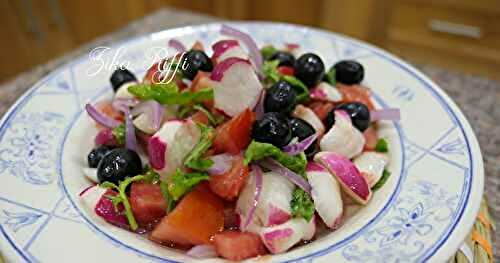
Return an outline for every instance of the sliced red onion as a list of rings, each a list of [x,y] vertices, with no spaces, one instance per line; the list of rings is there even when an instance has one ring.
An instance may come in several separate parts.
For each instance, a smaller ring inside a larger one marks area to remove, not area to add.
[[[87,103],[85,107],[86,110],[90,117],[99,124],[109,128],[114,128],[120,125],[121,123],[115,119],[111,118],[104,114],[100,112],[94,107],[89,103]]]
[[[218,175],[227,172],[232,166],[233,156],[229,154],[225,153],[227,154],[222,154],[211,156],[210,159],[214,162],[213,165],[206,171],[210,174]]]
[[[232,27],[226,25],[222,25],[221,30],[221,34],[229,36],[234,37],[242,41],[247,47],[249,51],[249,56],[252,61],[256,67],[257,71],[261,73],[261,69],[263,61],[262,56],[258,47],[254,40],[247,34]]]
[[[231,57],[222,61],[215,66],[210,76],[210,79],[215,81],[219,81],[221,80],[223,76],[225,71],[231,67],[234,64],[238,62],[244,62],[249,64],[251,63],[247,60],[240,58],[235,57]]]
[[[399,121],[400,119],[400,110],[395,108],[390,108],[386,109],[376,110],[370,112],[371,121],[385,120],[390,121]]]
[[[94,139],[95,145],[99,146],[100,145],[107,145],[114,146],[118,145],[118,143],[112,132],[112,129],[108,128],[103,128],[105,129],[101,129]]]
[[[282,150],[290,155],[296,155],[302,152],[308,148],[317,138],[317,134],[316,133],[312,135],[299,142],[287,145]]]
[[[254,198],[252,204],[252,205],[246,218],[241,230],[245,232],[246,229],[250,224],[253,220],[254,216],[259,200],[262,188],[263,178],[263,176],[262,171],[260,167],[256,165],[252,165],[251,168],[255,173],[255,185]]]
[[[239,46],[239,45],[238,41],[234,40],[222,40],[213,44],[212,47],[213,52],[212,59],[215,60],[222,54],[227,50],[235,46]]]
[[[168,42],[168,46],[174,48],[176,50],[180,53],[182,53],[186,51],[186,47],[178,40],[174,39],[170,39]]]
[[[79,194],[79,196],[82,196],[89,190],[93,187],[97,185],[94,184],[92,185],[91,185],[82,190]]]
[[[300,45],[296,43],[285,43],[286,50],[287,49],[291,51],[299,48],[300,48]]]
[[[270,158],[266,158],[266,159],[258,163],[265,168],[278,173],[279,174],[285,177],[291,181],[293,183],[305,191],[309,194],[311,194],[311,189],[312,189],[308,182],[301,176],[297,174],[289,169],[285,167],[276,161]]]
[[[127,149],[137,152],[138,147],[137,144],[137,140],[135,134],[135,128],[133,124],[132,117],[128,108],[127,108],[125,112],[124,111],[125,117],[125,145]]]
[[[256,105],[254,110],[256,115],[256,120],[261,120],[265,112],[264,109],[264,101],[266,92],[265,89],[263,89],[260,96],[258,103]]]
[[[125,110],[126,109],[136,106],[140,101],[136,99],[114,99],[111,106],[117,110],[124,112]]]
[[[147,114],[152,123],[151,127],[155,130],[159,129],[161,125],[165,111],[165,109],[161,104],[154,100],[150,100],[142,102],[133,108],[131,112],[132,116],[136,116],[140,114]]]
[[[215,250],[214,246],[208,245],[196,245],[186,252],[187,255],[192,257],[201,259],[208,258],[213,258],[218,256]]]

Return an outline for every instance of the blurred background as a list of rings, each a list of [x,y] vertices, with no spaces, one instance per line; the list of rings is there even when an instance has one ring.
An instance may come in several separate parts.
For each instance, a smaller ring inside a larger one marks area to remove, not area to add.
[[[0,43],[2,63],[0,65],[0,81],[5,81],[19,73],[57,57],[87,42],[123,27],[132,21],[148,14],[162,7],[175,7],[229,19],[244,20],[261,20],[280,21],[301,24],[328,29],[370,42],[416,63],[436,65],[461,72],[484,76],[495,79],[500,79],[500,0],[313,0],[309,1],[289,0],[71,0],[0,0],[0,32],[3,37]]]

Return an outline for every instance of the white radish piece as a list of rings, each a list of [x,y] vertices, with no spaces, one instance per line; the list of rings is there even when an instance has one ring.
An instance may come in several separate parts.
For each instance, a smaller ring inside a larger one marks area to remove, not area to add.
[[[301,240],[307,238],[311,238],[310,224],[303,218],[294,218],[282,224],[269,227],[262,228],[259,235],[264,244],[272,254],[275,254],[285,252],[290,248]]]
[[[337,110],[334,114],[335,114],[335,123],[331,129],[324,135],[320,142],[320,147],[322,151],[334,152],[342,155],[350,159],[357,155],[361,153],[365,144],[365,139],[362,133],[352,125],[350,118],[344,111]]]
[[[263,179],[262,188],[254,216],[253,223],[262,226],[269,226],[283,223],[291,218],[291,211],[290,204],[292,197],[292,193],[294,189],[294,184],[284,177],[274,172],[263,173]],[[244,218],[246,218],[252,205],[255,186],[255,176],[251,173],[237,201],[236,212]],[[254,232],[257,228],[253,228]],[[250,231],[251,226],[247,231]]]
[[[190,152],[199,141],[201,134],[200,130],[194,122],[189,119],[185,121],[169,121],[163,124],[163,125],[159,131],[153,135],[148,144],[148,154],[151,166],[156,171],[161,175],[162,179],[165,179],[169,176],[174,173],[177,168],[181,167],[185,156]]]
[[[386,154],[379,153],[375,152],[363,152],[362,154],[353,159],[353,163],[367,180],[370,186],[371,187],[375,185],[379,180],[382,177],[384,169],[388,163],[389,160]]]
[[[316,218],[314,214],[313,216],[307,224],[306,228],[304,233],[303,240],[310,240],[313,238],[316,233]]]
[[[90,180],[91,182],[95,183],[99,183],[97,175],[97,170],[98,169],[94,168],[85,167],[84,169],[83,167],[83,172],[86,178]]]
[[[343,190],[357,202],[364,205],[370,200],[372,193],[371,189],[367,181],[350,160],[339,154],[331,152],[320,152],[315,155],[314,160],[319,163],[329,171],[335,177],[342,187]]]
[[[310,124],[315,130],[318,137],[320,137],[324,134],[325,130],[325,128],[322,122],[316,114],[309,108],[302,105],[297,105],[292,113],[292,116],[303,120]]]
[[[218,63],[228,58],[234,57],[239,58],[246,60],[249,58],[248,55],[248,54],[243,48],[238,45],[236,45],[227,49],[216,57],[215,59],[215,63]]]
[[[328,227],[332,229],[336,229],[343,214],[343,203],[341,195],[341,189],[339,184],[337,181],[327,170],[315,163],[311,162],[307,165],[306,176],[312,188],[311,194],[315,208],[321,218]]]
[[[248,60],[237,58],[229,58],[216,65],[211,75],[211,79],[217,81],[216,85],[214,88],[214,103],[215,107],[230,116],[236,116],[247,108],[253,109],[258,101],[263,88],[252,66]]]
[[[128,91],[128,87],[138,84],[136,81],[132,81],[124,83],[118,88],[118,89],[115,94],[115,99],[134,99],[135,97],[133,94]]]
[[[342,100],[342,94],[334,87],[333,86],[326,82],[321,82],[315,87],[311,90],[310,94],[312,98],[320,100],[334,102],[338,102]]]

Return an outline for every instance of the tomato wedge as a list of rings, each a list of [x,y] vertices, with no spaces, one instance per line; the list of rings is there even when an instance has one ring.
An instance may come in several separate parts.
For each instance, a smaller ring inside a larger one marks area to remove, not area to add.
[[[278,72],[282,74],[283,75],[293,76],[295,72],[294,68],[289,66],[281,66],[277,68]]]
[[[373,125],[372,125],[368,127],[363,133],[365,139],[365,143],[364,150],[367,151],[371,151],[375,150],[375,149],[378,139],[377,131]]]
[[[341,93],[343,97],[343,101],[346,102],[360,102],[366,105],[370,110],[374,110],[375,108],[372,101],[371,101],[369,89],[360,85],[347,85],[339,83],[337,83],[336,87],[338,88]]]
[[[223,233],[217,234],[214,238],[214,242],[215,248],[218,254],[224,258],[234,261],[244,260],[245,259],[255,257],[261,255],[267,254],[267,251],[264,245],[259,236],[253,233],[248,232],[230,231],[224,231]]]
[[[142,226],[146,226],[150,225],[154,223],[160,219],[166,214],[167,204],[163,196],[159,185],[150,184],[146,183],[141,183],[137,182],[132,184],[130,192],[130,198],[129,198],[132,211],[138,223]]]
[[[329,102],[316,101],[318,102],[314,102],[309,105],[309,109],[310,107],[318,117],[320,120],[324,121],[327,115],[335,106],[333,103]]]
[[[229,201],[234,200],[239,194],[244,185],[247,178],[249,174],[249,168],[243,164],[244,159],[242,155],[238,155],[233,158],[232,166],[227,172],[219,175],[211,175],[209,182],[210,188],[214,193],[223,198]]]
[[[255,113],[248,108],[227,122],[223,124],[216,129],[216,135],[213,143],[213,147],[216,153],[226,152],[232,154],[237,154],[248,146],[250,139],[251,130],[253,123],[255,120]]]

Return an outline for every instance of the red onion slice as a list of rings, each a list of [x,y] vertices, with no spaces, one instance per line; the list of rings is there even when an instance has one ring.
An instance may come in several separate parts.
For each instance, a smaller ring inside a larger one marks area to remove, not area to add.
[[[231,67],[234,64],[238,62],[242,62],[250,64],[251,63],[247,60],[240,58],[235,57],[231,57],[222,61],[215,66],[210,76],[210,79],[215,81],[219,81],[221,80],[223,76],[225,71]]]
[[[227,172],[232,166],[233,159],[234,159],[232,155],[226,154],[218,154],[220,155],[215,155],[210,157],[210,159],[214,162],[213,165],[206,171],[210,174],[218,175]]]
[[[261,72],[262,65],[263,61],[262,56],[258,47],[254,40],[247,34],[232,27],[226,25],[222,25],[221,30],[221,34],[229,36],[234,37],[240,40],[245,44],[249,51],[249,56],[252,61],[256,67],[257,71]]]
[[[114,128],[120,125],[121,123],[115,119],[111,118],[100,112],[94,107],[91,104],[87,103],[85,107],[86,110],[90,117],[99,124],[109,128]]]
[[[252,204],[252,205],[246,218],[241,230],[245,232],[246,229],[253,220],[254,216],[259,200],[262,188],[263,180],[263,176],[262,171],[260,167],[256,165],[252,165],[251,168],[255,173],[255,185],[254,198]]]
[[[235,46],[239,46],[239,45],[238,41],[234,40],[222,40],[213,44],[212,47],[213,53],[212,58],[214,61],[222,54],[227,50]]]
[[[186,47],[178,40],[174,39],[170,39],[168,42],[168,46],[171,47],[176,50],[180,53],[182,53],[186,51]]]
[[[137,144],[137,140],[135,134],[135,128],[132,121],[132,117],[129,110],[128,107],[124,113],[125,115],[125,145],[127,149],[137,152],[138,147]]]
[[[218,256],[215,250],[214,246],[208,245],[196,245],[186,252],[187,255],[192,257],[201,259],[208,258],[214,258]]]
[[[376,110],[370,112],[371,121],[385,120],[390,121],[399,121],[400,119],[400,110],[395,108],[390,108],[386,109]]]
[[[132,109],[131,114],[132,116],[136,116],[140,114],[145,114],[150,118],[148,119],[152,121],[151,126],[154,130],[158,130],[160,128],[163,118],[165,111],[165,109],[161,104],[154,100],[149,100],[140,103]]]
[[[312,135],[299,142],[287,145],[282,150],[290,155],[296,155],[302,152],[308,148],[317,138],[317,134],[316,133]]]
[[[305,191],[309,194],[311,194],[312,189],[308,182],[301,176],[290,170],[274,160],[269,158],[266,158],[266,159],[258,163],[265,168],[278,173],[279,174],[285,177],[291,181],[293,183]]]
[[[139,100],[135,99],[114,99],[111,106],[117,110],[124,112],[126,108],[127,109],[135,106],[138,104],[139,104]]]
[[[300,48],[300,45],[296,43],[285,43],[286,50],[287,48],[290,51],[292,51],[296,49]]]
[[[265,112],[264,109],[264,101],[266,92],[265,89],[263,89],[260,96],[258,103],[256,105],[254,110],[256,115],[256,120],[261,120]]]

